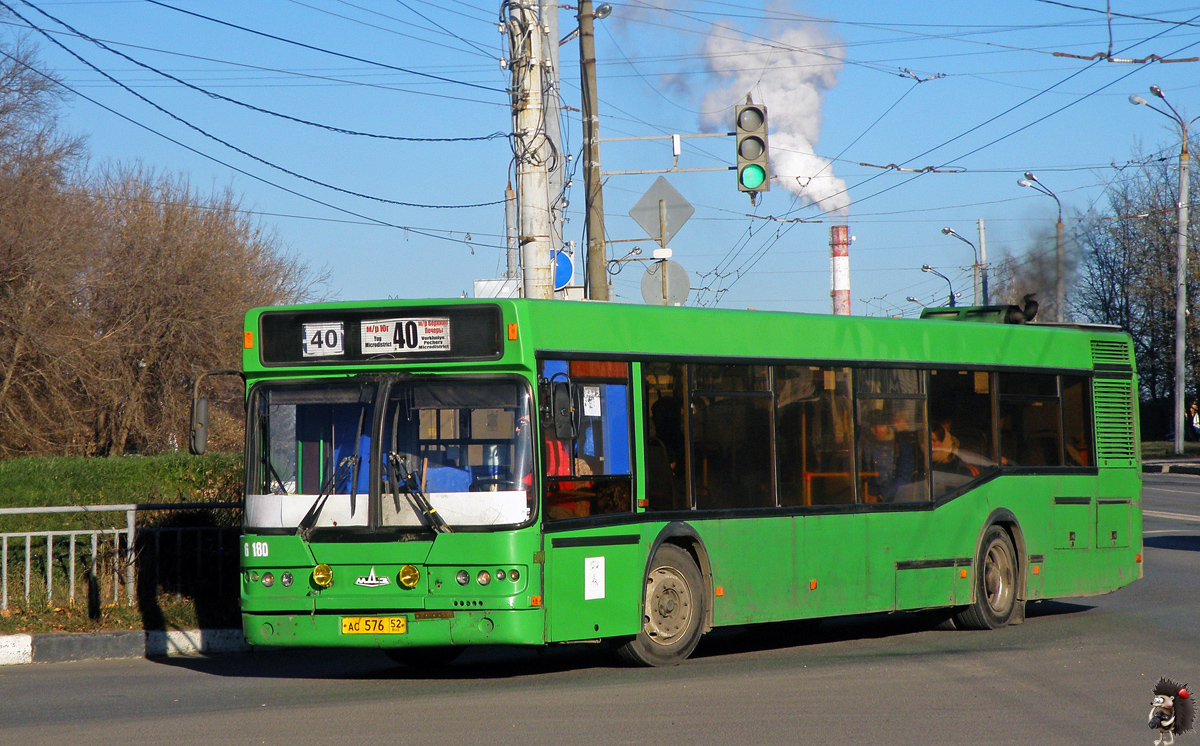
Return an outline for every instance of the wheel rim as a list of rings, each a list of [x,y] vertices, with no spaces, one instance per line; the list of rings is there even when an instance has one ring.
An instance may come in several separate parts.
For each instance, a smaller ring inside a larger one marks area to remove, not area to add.
[[[983,584],[987,604],[991,611],[998,616],[1004,616],[1012,606],[1015,586],[1015,563],[1007,546],[1002,541],[995,541],[989,545],[984,565]]]
[[[669,645],[677,641],[688,629],[693,607],[692,593],[686,579],[678,569],[667,565],[653,570],[647,579],[647,587],[645,617],[645,631],[650,640],[660,645]]]

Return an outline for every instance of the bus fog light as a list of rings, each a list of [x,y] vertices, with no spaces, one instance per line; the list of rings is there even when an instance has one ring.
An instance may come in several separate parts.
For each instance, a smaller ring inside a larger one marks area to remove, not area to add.
[[[250,571],[249,578],[251,582],[259,582],[259,575],[257,571]]]
[[[509,579],[514,582],[518,581],[520,577],[520,574],[517,569],[512,569],[509,573]]]
[[[273,573],[267,572],[262,575],[262,584],[266,587],[272,587],[274,583],[274,578]]]
[[[491,576],[490,572],[486,570],[483,570],[478,573],[477,577],[477,581],[479,585],[483,586],[487,586],[491,580]]]
[[[324,588],[328,587],[332,584],[333,578],[332,568],[324,563],[320,563],[314,569],[312,575],[313,582],[319,587]]]
[[[285,572],[281,575],[280,580],[281,584],[285,587],[291,587],[294,581],[294,575],[290,572]]]
[[[496,581],[502,581],[506,579],[507,575],[506,570],[501,569],[496,572]]]
[[[420,572],[415,566],[408,564],[401,568],[397,576],[397,581],[404,589],[412,589],[417,585],[420,578]]]
[[[459,584],[464,586],[468,584],[470,579],[469,573],[465,570],[459,570],[456,576],[456,580]]]

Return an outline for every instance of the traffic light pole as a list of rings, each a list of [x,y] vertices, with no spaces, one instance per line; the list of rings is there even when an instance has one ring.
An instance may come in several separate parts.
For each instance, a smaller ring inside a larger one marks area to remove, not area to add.
[[[523,275],[523,295],[528,298],[553,299],[553,280],[551,266],[550,217],[547,168],[551,151],[545,128],[541,61],[543,57],[541,25],[532,6],[513,3],[509,5],[513,85],[512,91],[515,120],[513,148],[516,162],[519,230],[518,237]]]
[[[583,148],[586,215],[587,249],[586,255],[588,299],[604,301],[609,300],[600,157],[600,142],[598,125],[594,31],[595,16],[592,0],[580,0],[578,13],[582,101]]]

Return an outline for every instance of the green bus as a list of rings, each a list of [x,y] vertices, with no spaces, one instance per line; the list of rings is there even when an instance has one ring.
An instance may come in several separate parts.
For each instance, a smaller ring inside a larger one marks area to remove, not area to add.
[[[1142,576],[1140,475],[1135,368],[1130,337],[1111,326],[1025,324],[1014,306],[926,310],[926,318],[905,320],[558,301],[464,299],[338,303],[255,309],[246,316],[243,367],[247,398],[245,527],[240,545],[244,634],[253,645],[374,647],[407,662],[449,661],[467,645],[548,645],[606,639],[632,664],[669,665],[685,660],[705,632],[715,627],[887,611],[941,609],[961,628],[992,629],[1022,622],[1030,600],[1108,593]]]

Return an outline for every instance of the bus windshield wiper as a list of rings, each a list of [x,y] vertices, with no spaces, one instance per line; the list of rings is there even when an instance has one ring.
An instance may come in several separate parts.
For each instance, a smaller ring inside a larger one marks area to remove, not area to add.
[[[345,456],[335,470],[330,475],[322,486],[321,490],[313,504],[297,526],[297,533],[307,540],[310,536],[312,527],[315,523],[340,479],[346,474],[350,466],[357,460],[359,456]]]
[[[361,460],[360,451],[365,413],[365,407],[360,409],[360,414],[355,439],[355,450],[354,455],[344,457],[322,487],[321,493],[298,525],[297,532],[307,541],[311,534],[311,530],[336,486],[337,482],[349,471],[351,476],[350,495],[351,516],[355,508],[356,490]]]
[[[387,455],[389,465],[392,467],[392,483],[395,499],[399,503],[397,491],[402,486],[415,504],[422,518],[428,523],[428,527],[439,533],[448,533],[453,531],[448,524],[431,504],[422,489],[419,482],[408,468],[403,456],[394,451],[389,451]]]

